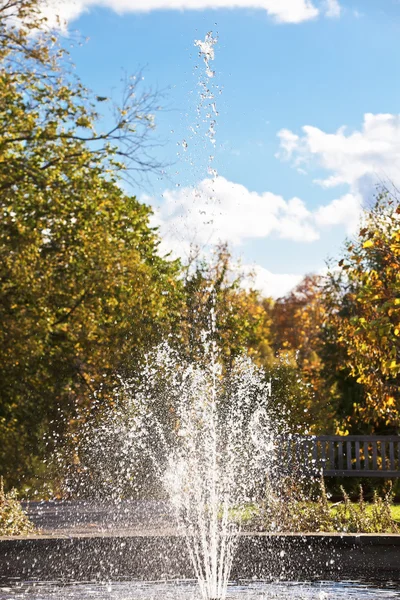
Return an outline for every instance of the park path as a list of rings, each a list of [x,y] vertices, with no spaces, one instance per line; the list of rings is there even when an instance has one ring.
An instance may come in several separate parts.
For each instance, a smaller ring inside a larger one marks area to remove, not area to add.
[[[23,504],[25,510],[40,534],[60,536],[100,534],[107,535],[170,535],[176,532],[171,509],[167,502],[150,500],[126,500],[114,503],[106,503],[82,501],[55,501],[31,502]]]

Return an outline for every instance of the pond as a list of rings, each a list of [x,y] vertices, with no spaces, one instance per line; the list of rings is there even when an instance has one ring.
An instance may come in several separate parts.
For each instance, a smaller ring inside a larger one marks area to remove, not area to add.
[[[15,580],[0,585],[0,600],[15,600],[19,599],[40,600],[54,600],[58,599],[85,600],[93,599],[110,600],[198,600],[199,596],[198,589],[194,582],[137,582],[73,583],[22,581]],[[400,583],[394,583],[379,584],[359,582],[336,582],[325,581],[308,583],[282,582],[275,583],[259,582],[247,582],[229,585],[227,599],[238,600],[351,600],[389,600],[400,599]]]

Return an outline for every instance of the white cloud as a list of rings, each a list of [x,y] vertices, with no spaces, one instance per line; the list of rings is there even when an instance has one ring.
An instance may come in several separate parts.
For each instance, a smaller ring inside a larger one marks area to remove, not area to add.
[[[64,33],[66,33],[68,28],[68,24],[78,18],[80,15],[88,10],[88,3],[84,0],[43,0],[41,3],[41,10],[47,21],[47,26],[51,29],[60,29]]]
[[[228,241],[232,248],[237,248],[249,241],[257,239],[265,239],[270,236],[301,243],[310,243],[319,239],[321,230],[328,227],[342,225],[349,234],[357,227],[361,201],[359,196],[348,194],[314,210],[309,210],[301,199],[296,197],[286,200],[281,196],[268,192],[259,193],[248,190],[245,186],[229,181],[222,176],[215,179],[203,179],[195,188],[189,187],[166,190],[159,207],[153,198],[143,197],[144,201],[153,205],[155,209],[153,224],[160,228],[163,252],[172,251],[175,255],[188,257],[192,245],[206,248],[220,241]]]
[[[358,194],[356,195],[349,193],[335,200],[324,206],[319,207],[316,211],[314,216],[316,224],[321,227],[339,225],[343,225],[347,233],[351,234],[355,232],[359,224],[362,205],[362,197]]]
[[[251,288],[260,291],[263,296],[267,297],[278,298],[284,296],[302,280],[303,275],[295,274],[285,274],[273,273],[270,271],[259,265],[243,265],[241,271],[248,276],[243,285],[246,290]]]
[[[276,154],[277,157],[281,157],[285,159],[291,159],[293,155],[298,149],[300,143],[300,139],[298,135],[287,129],[283,129],[278,132],[278,136],[280,140],[280,145],[282,152]]]
[[[185,10],[224,9],[244,8],[265,10],[271,18],[280,23],[299,23],[317,18],[321,13],[330,16],[340,16],[340,7],[337,0],[317,0],[318,6],[315,0],[43,0],[47,3],[46,13],[53,20],[55,13],[67,21],[75,19],[81,14],[90,8],[96,6],[107,7],[119,13],[138,12],[149,12],[153,10]]]
[[[204,179],[194,188],[185,187],[164,191],[163,201],[156,211],[156,224],[160,226],[162,236],[165,244],[176,252],[180,253],[187,250],[191,242],[203,246],[215,243],[219,240],[228,241],[234,247],[240,246],[248,240],[265,238],[273,234],[279,238],[301,242],[312,242],[320,237],[313,221],[313,216],[302,200],[297,197],[287,200],[270,192],[259,193],[250,191],[243,185],[231,182],[222,177],[214,179]]]
[[[314,162],[328,173],[326,177],[315,181],[323,187],[330,188],[342,184],[348,184],[353,191],[359,191],[366,179],[377,182],[384,180],[400,181],[400,115],[366,113],[364,119],[361,130],[347,133],[345,127],[341,127],[334,133],[327,133],[316,127],[307,125],[302,128],[304,136],[299,136],[288,130],[282,130],[278,133],[282,150],[280,154],[281,158],[292,160],[295,166]]]
[[[325,13],[327,17],[332,18],[339,18],[341,14],[341,7],[338,1],[339,0],[326,0]]]
[[[284,160],[288,160],[299,170],[306,165],[308,169],[317,167],[326,173],[321,177],[313,181],[324,188],[333,188],[340,185],[348,185],[349,192],[325,207],[320,207],[315,214],[315,222],[318,227],[328,224],[345,223],[347,231],[351,233],[355,230],[359,221],[363,205],[369,205],[379,184],[400,186],[400,114],[377,114],[365,113],[361,129],[350,132],[343,126],[333,133],[326,132],[316,127],[308,125],[302,128],[303,135],[298,135],[289,130],[283,129],[278,134],[280,141],[280,151],[277,156]]]
[[[243,185],[229,181],[220,176],[215,179],[203,179],[195,188],[189,187],[172,189],[164,191],[162,200],[158,205],[154,198],[143,196],[142,201],[152,205],[154,209],[153,226],[159,227],[161,242],[160,250],[162,254],[171,252],[175,256],[188,260],[193,246],[200,248],[200,254],[207,255],[213,245],[219,242],[228,242],[237,255],[237,249],[247,242],[256,239],[265,239],[272,235],[281,239],[302,243],[309,243],[318,240],[324,229],[340,225],[349,233],[353,232],[358,223],[361,200],[359,196],[348,194],[325,205],[321,205],[312,211],[308,209],[303,201],[296,197],[286,200],[281,196],[268,192],[259,193],[250,191]],[[257,289],[267,296],[280,297],[292,289],[302,278],[301,274],[273,273],[259,265],[242,265],[239,270],[248,276],[244,287]]]

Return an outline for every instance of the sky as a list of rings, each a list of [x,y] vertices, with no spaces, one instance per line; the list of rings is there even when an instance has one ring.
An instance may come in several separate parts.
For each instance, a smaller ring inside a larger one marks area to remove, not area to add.
[[[49,15],[59,12],[67,22],[64,33],[68,45],[78,38],[88,38],[82,45],[74,43],[71,52],[76,71],[86,85],[102,96],[118,97],[122,78],[143,68],[142,86],[162,90],[165,109],[156,114],[155,139],[163,143],[155,151],[158,159],[166,164],[165,174],[131,186],[129,191],[155,208],[153,223],[160,227],[163,250],[187,257],[192,242],[206,250],[219,241],[228,241],[234,256],[241,260],[243,272],[254,272],[255,286],[266,295],[278,297],[286,293],[307,273],[324,271],[328,258],[340,258],[345,238],[355,236],[363,206],[370,205],[378,184],[391,182],[400,185],[400,2],[396,0],[80,0],[63,2],[56,7],[51,3]],[[197,40],[204,41],[209,31],[217,40],[210,66],[215,75],[208,78]],[[204,88],[212,98],[199,98]]]

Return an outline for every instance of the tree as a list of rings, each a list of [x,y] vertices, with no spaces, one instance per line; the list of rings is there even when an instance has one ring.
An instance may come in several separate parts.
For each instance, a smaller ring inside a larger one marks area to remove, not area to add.
[[[397,431],[399,426],[400,394],[400,210],[399,200],[385,190],[381,190],[373,208],[365,213],[363,224],[356,239],[347,243],[345,255],[339,263],[341,270],[339,274],[331,273],[329,289],[331,306],[330,311],[337,327],[339,344],[345,349],[347,367],[365,390],[365,399],[360,403],[354,403],[352,413],[348,415],[349,422],[357,420],[370,430],[390,432]]]
[[[42,186],[47,184],[48,172],[55,168],[62,169],[64,162],[91,165],[91,161],[101,159],[104,167],[112,172],[123,171],[124,177],[134,181],[142,175],[152,171],[158,172],[162,166],[152,155],[155,145],[152,133],[154,126],[154,114],[159,108],[160,94],[156,91],[141,89],[142,78],[140,74],[127,78],[120,103],[115,103],[108,112],[112,123],[109,129],[104,131],[100,130],[102,115],[99,108],[111,104],[111,98],[96,95],[89,91],[73,73],[68,53],[59,43],[58,36],[47,27],[46,18],[42,16],[40,0],[0,0],[0,157],[2,166],[12,157],[14,167],[2,173],[1,191],[8,190],[22,181],[30,180],[35,185]],[[68,151],[54,156],[54,149],[61,145],[68,147]]]
[[[225,365],[228,369],[241,354],[248,354],[256,364],[264,368],[265,378],[272,383],[272,401],[277,422],[284,424],[284,428],[295,433],[312,432],[314,424],[312,420],[316,413],[310,409],[312,388],[303,377],[293,352],[288,349],[288,345],[282,344],[282,349],[274,346],[274,334],[276,330],[274,302],[269,298],[264,298],[251,287],[251,278],[244,279],[239,266],[234,264],[227,245],[220,245],[215,250],[213,261],[194,261],[187,272],[185,282],[186,306],[183,316],[183,343],[190,358],[201,359],[204,350],[201,332],[207,330],[207,339],[215,341]],[[281,335],[286,338],[286,333],[282,328]]]
[[[179,295],[178,264],[161,259],[157,253],[157,237],[148,225],[149,209],[123,193],[114,183],[109,181],[95,168],[78,170],[74,164],[69,174],[65,169],[58,177],[68,179],[58,193],[50,196],[35,189],[25,188],[8,200],[0,226],[0,315],[2,326],[0,345],[1,413],[6,427],[15,422],[9,433],[18,429],[14,441],[19,447],[12,469],[15,478],[20,475],[16,464],[26,452],[36,454],[43,432],[52,420],[60,422],[71,413],[76,402],[88,402],[89,397],[98,387],[100,381],[112,381],[115,370],[131,357],[158,341],[176,318],[173,299]],[[9,451],[16,450],[13,443]]]
[[[297,378],[298,386],[297,394],[293,388],[292,395],[294,399],[292,403],[291,411],[295,413],[300,424],[304,423],[309,431],[321,433],[331,433],[334,428],[335,402],[332,392],[332,381],[328,386],[324,373],[325,366],[324,359],[324,342],[327,325],[327,317],[324,290],[324,277],[316,275],[308,275],[286,296],[277,300],[272,309],[272,322],[273,346],[276,353],[285,358],[283,365],[293,373],[289,379]],[[302,410],[305,414],[301,415]]]
[[[255,359],[268,349],[260,345],[262,340],[267,340],[269,336],[270,318],[264,307],[269,301],[261,298],[259,293],[252,289],[245,289],[244,278],[238,265],[234,265],[230,251],[225,243],[215,248],[214,255],[210,260],[198,259],[191,262],[187,267],[185,279],[185,307],[182,317],[182,342],[187,349],[187,353],[194,358],[203,353],[202,332],[207,330],[209,339],[216,340],[221,356],[229,366],[239,354],[247,352]]]
[[[131,160],[130,168],[146,168],[140,149],[152,120],[135,100],[117,115],[116,127],[102,135],[95,132],[96,113],[90,101],[90,94],[64,70],[64,54],[50,32],[40,29],[43,23],[35,0],[10,0],[0,3],[0,188],[0,414],[0,461],[8,486],[37,480],[43,458],[51,452],[51,442],[46,451],[44,435],[62,435],[67,427],[73,427],[77,406],[90,408],[93,397],[101,393],[105,402],[112,402],[110,394],[118,370],[134,356],[138,357],[176,325],[180,298],[179,263],[159,257],[157,233],[149,226],[150,209],[122,191],[118,181],[121,157]],[[144,123],[142,130],[133,130],[134,119]]]

